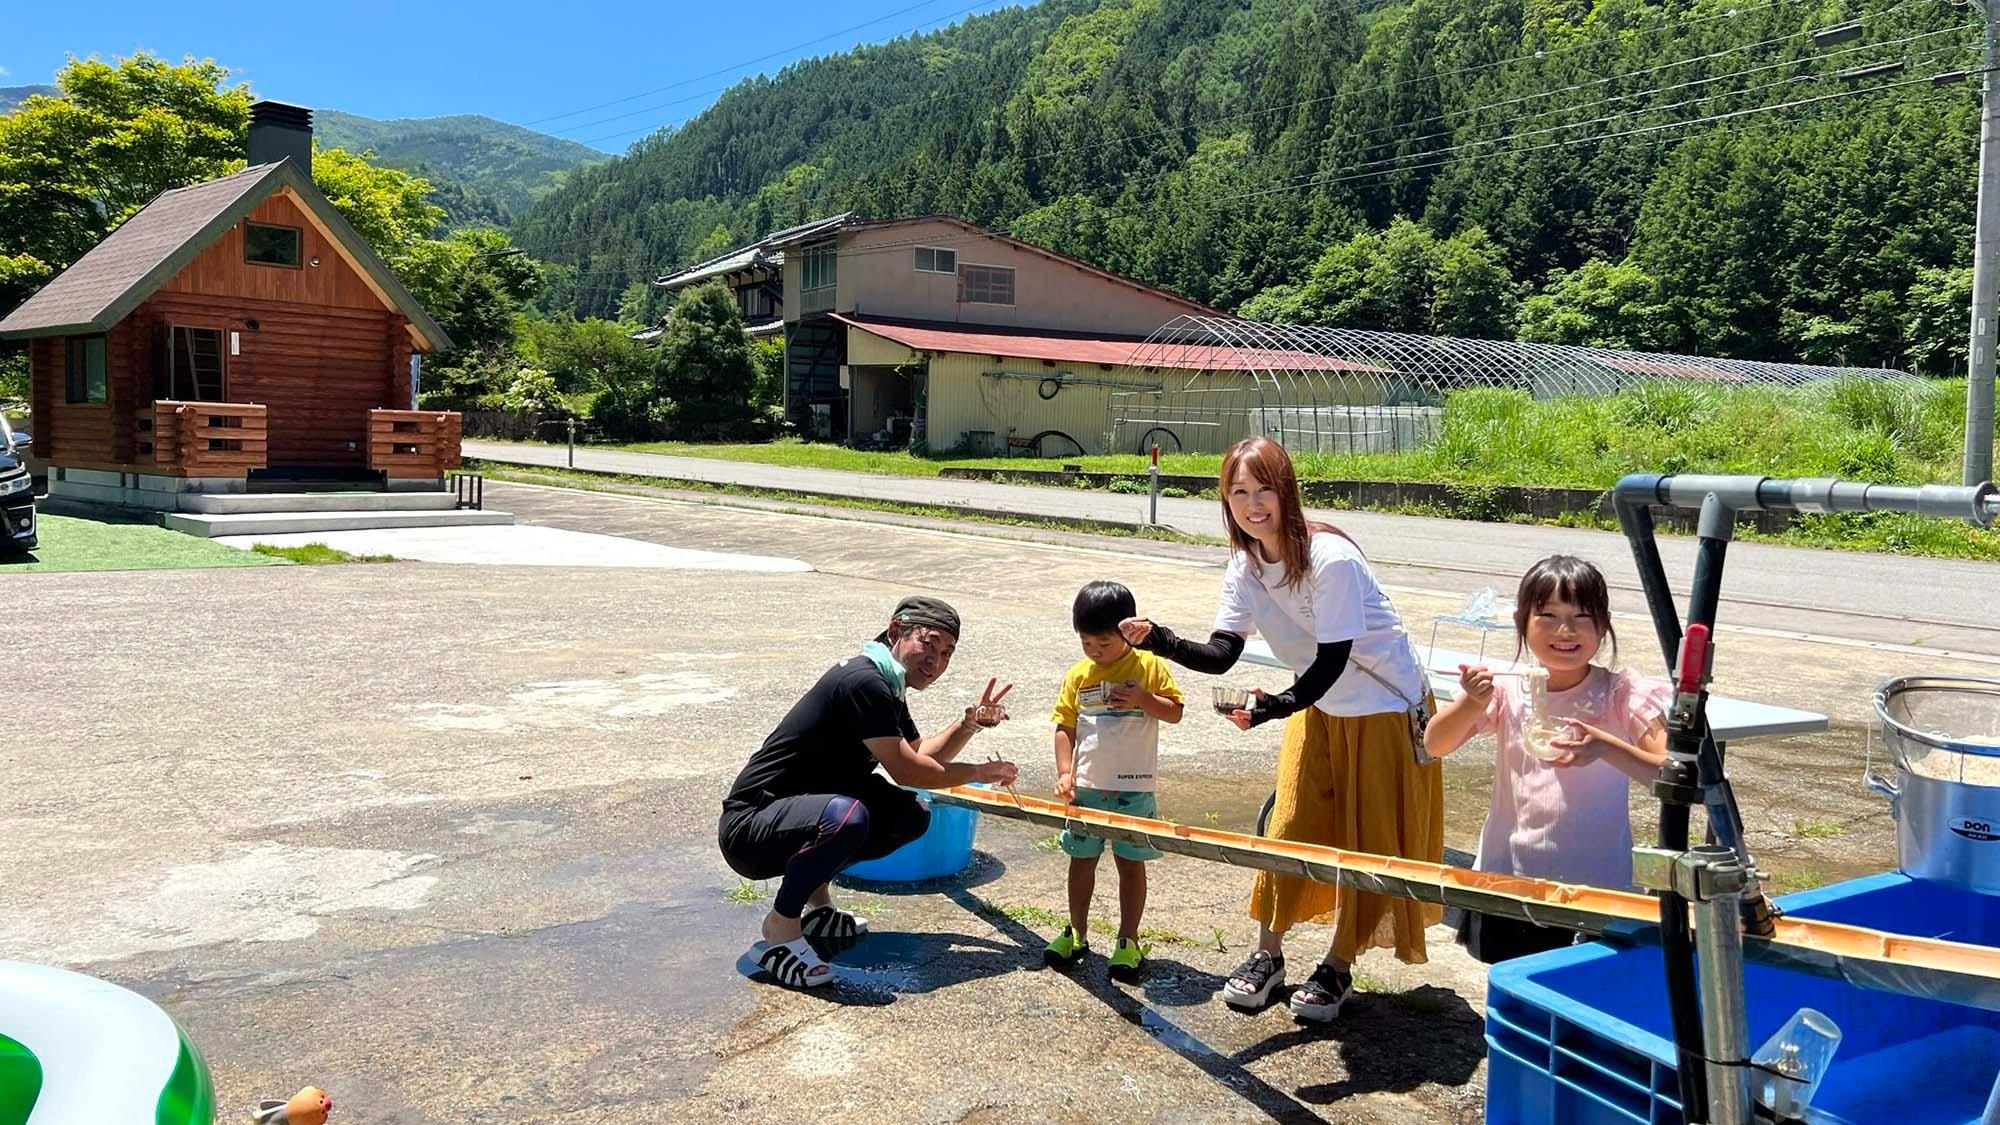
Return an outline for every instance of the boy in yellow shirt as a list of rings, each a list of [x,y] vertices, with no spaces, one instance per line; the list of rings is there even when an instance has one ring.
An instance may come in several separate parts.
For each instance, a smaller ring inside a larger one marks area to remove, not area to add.
[[[1073,604],[1073,624],[1086,657],[1067,672],[1054,710],[1057,795],[1076,806],[1147,818],[1157,818],[1155,787],[1160,722],[1177,723],[1183,714],[1183,698],[1163,659],[1128,645],[1119,632],[1119,622],[1137,615],[1134,595],[1120,583],[1101,581],[1085,585]],[[1070,923],[1045,949],[1045,963],[1058,967],[1074,966],[1087,952],[1088,915],[1104,839],[1066,830],[1060,836],[1061,849],[1071,857],[1068,881]],[[1108,969],[1115,980],[1135,981],[1147,949],[1136,942],[1146,895],[1145,863],[1162,854],[1151,847],[1115,840],[1112,851],[1119,878],[1119,935]]]

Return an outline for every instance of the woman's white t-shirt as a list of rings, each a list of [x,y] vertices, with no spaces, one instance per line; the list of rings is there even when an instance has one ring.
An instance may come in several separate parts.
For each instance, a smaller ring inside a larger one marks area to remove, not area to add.
[[[1245,635],[1261,633],[1276,656],[1297,674],[1311,666],[1319,644],[1351,641],[1350,665],[1315,706],[1333,716],[1359,716],[1408,710],[1427,686],[1401,621],[1359,549],[1341,535],[1318,531],[1311,538],[1311,577],[1292,587],[1283,586],[1283,564],[1254,561],[1248,552],[1237,551],[1226,570],[1215,629]],[[1354,666],[1359,662],[1401,692],[1400,696]]]

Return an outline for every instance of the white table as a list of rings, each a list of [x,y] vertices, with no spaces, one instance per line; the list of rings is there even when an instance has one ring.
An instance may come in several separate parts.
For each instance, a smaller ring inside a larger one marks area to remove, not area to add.
[[[1725,743],[1746,739],[1821,732],[1829,727],[1827,715],[1711,694],[1708,703],[1708,719],[1716,740]],[[1476,654],[1440,648],[1426,649],[1420,645],[1417,652],[1430,660],[1429,680],[1435,697],[1442,702],[1454,698],[1460,689],[1456,666],[1478,662]],[[1263,637],[1248,637],[1241,659],[1256,664],[1279,668],[1286,667],[1271,651]],[[1489,657],[1489,666],[1506,666],[1507,662],[1497,653]]]

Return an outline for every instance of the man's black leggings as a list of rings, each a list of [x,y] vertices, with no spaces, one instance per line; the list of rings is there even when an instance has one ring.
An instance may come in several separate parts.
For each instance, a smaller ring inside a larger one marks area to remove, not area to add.
[[[719,841],[725,861],[739,874],[750,879],[783,878],[772,908],[782,917],[799,918],[809,895],[851,863],[880,858],[923,835],[928,827],[930,812],[915,795],[873,776],[856,794],[814,794],[772,799],[761,806],[739,803],[726,803],[719,827]]]

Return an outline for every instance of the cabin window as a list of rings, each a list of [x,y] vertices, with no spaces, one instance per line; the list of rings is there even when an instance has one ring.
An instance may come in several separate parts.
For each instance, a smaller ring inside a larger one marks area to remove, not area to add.
[[[302,232],[299,228],[257,223],[245,223],[245,258],[248,263],[298,268],[301,263]]]
[[[66,402],[72,404],[107,402],[106,337],[101,335],[66,338],[65,342]]]
[[[170,331],[168,356],[162,372],[164,377],[156,386],[156,398],[174,401],[224,401],[223,343],[221,329],[174,326]]]
[[[915,250],[915,271],[956,275],[957,269],[956,250],[925,247],[920,247]]]
[[[964,303],[982,303],[1012,306],[1015,302],[1015,272],[1013,268],[973,265],[964,265],[959,268],[959,302]]]

